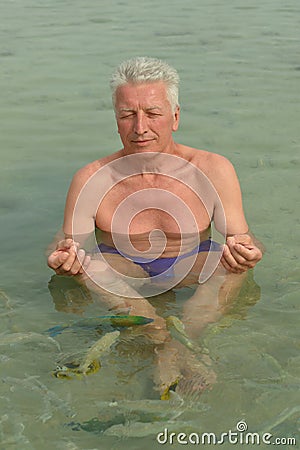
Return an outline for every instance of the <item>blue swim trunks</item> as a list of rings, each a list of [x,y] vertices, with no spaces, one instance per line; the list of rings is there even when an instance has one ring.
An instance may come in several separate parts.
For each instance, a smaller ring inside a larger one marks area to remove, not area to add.
[[[174,263],[183,259],[201,252],[207,252],[211,251],[215,252],[223,250],[220,244],[209,239],[200,243],[199,245],[189,252],[183,255],[176,257],[159,258],[152,260],[145,258],[138,257],[138,261],[135,261],[134,257],[124,254],[122,254],[115,248],[102,243],[97,246],[101,253],[118,254],[124,256],[140,266],[144,271],[148,273],[150,277],[158,276],[162,274],[164,278],[169,277],[174,277]]]

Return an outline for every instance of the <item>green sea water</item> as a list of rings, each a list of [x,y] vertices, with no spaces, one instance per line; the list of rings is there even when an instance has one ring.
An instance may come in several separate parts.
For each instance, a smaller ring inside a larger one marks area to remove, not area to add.
[[[178,432],[192,431],[222,433],[234,428],[241,419],[247,422],[249,431],[263,430],[266,425],[276,437],[295,437],[300,443],[299,420],[300,390],[299,228],[300,72],[300,5],[298,0],[233,1],[209,0],[137,1],[2,0],[0,38],[1,91],[0,114],[0,214],[1,246],[0,341],[0,450],[61,450],[119,449],[124,446],[133,449],[161,447],[155,441],[158,430],[163,431],[168,421],[167,415],[159,424],[150,418],[143,427],[137,428],[138,418],[127,412],[126,424],[112,435],[72,428],[71,422],[82,423],[100,415],[99,401],[103,401],[108,409],[110,401],[144,400],[146,415],[148,398],[155,399],[151,384],[151,357],[136,346],[127,344],[127,353],[114,350],[104,358],[101,371],[83,380],[59,380],[50,376],[60,351],[53,342],[32,335],[26,340],[10,343],[4,338],[13,333],[38,333],[73,316],[62,304],[54,304],[48,284],[52,274],[45,264],[44,250],[61,225],[66,192],[74,172],[85,164],[120,148],[110,97],[108,82],[111,73],[121,60],[136,55],[161,57],[177,68],[181,79],[181,126],[175,137],[178,142],[222,154],[234,162],[241,184],[246,214],[251,229],[266,246],[267,252],[254,273],[255,287],[245,291],[230,315],[206,331],[205,342],[214,358],[218,381],[215,387],[168,426]],[[67,335],[57,339],[65,352],[87,344],[86,336]],[[101,307],[90,302],[84,312],[91,314],[101,311]],[[182,303],[188,294],[184,289],[178,296]],[[72,312],[84,313],[79,303]],[[170,310],[176,313],[176,306],[170,301]],[[179,443],[164,447],[181,448]]]

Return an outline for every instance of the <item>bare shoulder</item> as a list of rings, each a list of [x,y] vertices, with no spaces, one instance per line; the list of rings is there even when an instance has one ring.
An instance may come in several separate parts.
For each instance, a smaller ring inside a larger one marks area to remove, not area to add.
[[[74,174],[72,182],[79,185],[83,185],[90,178],[100,169],[112,161],[119,158],[120,156],[121,151],[118,151],[114,153],[106,156],[89,163],[83,167],[81,168]]]
[[[195,165],[200,169],[210,178],[215,179],[217,176],[222,178],[230,176],[230,174],[235,174],[235,170],[232,163],[228,159],[222,155],[204,150],[201,150],[185,146],[180,146],[180,152],[182,157],[183,157]]]
[[[219,181],[227,180],[232,177],[236,177],[236,173],[233,164],[224,156],[216,153],[206,152],[205,150],[205,156],[201,157],[199,154],[197,157],[199,166],[208,177],[213,181],[217,183],[219,179]]]

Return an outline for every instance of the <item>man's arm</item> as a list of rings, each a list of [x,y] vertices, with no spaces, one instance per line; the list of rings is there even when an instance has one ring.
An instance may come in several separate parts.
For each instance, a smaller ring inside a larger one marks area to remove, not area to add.
[[[78,171],[74,176],[70,185],[68,192],[65,206],[63,230],[60,234],[61,239],[57,242],[56,247],[48,256],[48,266],[54,270],[58,275],[71,276],[84,273],[83,272],[88,266],[90,261],[90,257],[86,255],[85,251],[82,247],[86,238],[94,229],[94,218],[88,209],[86,214],[82,214],[81,219],[80,242],[75,242],[73,238],[73,215],[77,200],[86,182],[91,175],[91,171],[88,165]]]
[[[150,334],[152,340],[157,343],[163,342],[168,336],[164,320],[156,314],[155,308],[137,292],[118,276],[98,254],[88,256],[83,248],[90,236],[94,234],[96,205],[98,205],[97,193],[92,189],[83,191],[86,182],[92,174],[88,166],[75,174],[68,192],[65,209],[63,230],[65,238],[58,242],[56,248],[48,257],[48,266],[54,270],[58,275],[71,276],[79,283],[83,283],[92,291],[99,295],[110,308],[130,308],[130,315],[140,315],[153,318],[154,322],[145,327]],[[119,295],[112,295],[110,290],[113,285],[113,292],[119,291]],[[74,210],[77,216],[74,220]]]
[[[233,165],[224,157],[216,155],[215,168],[212,180],[219,195],[220,201],[216,205],[214,217],[216,227],[218,230],[218,224],[222,219],[222,215],[225,214],[226,222],[226,240],[221,261],[226,270],[233,273],[242,273],[255,266],[261,260],[264,248],[263,246],[254,236],[249,230],[244,214],[242,202],[242,196],[239,182]]]

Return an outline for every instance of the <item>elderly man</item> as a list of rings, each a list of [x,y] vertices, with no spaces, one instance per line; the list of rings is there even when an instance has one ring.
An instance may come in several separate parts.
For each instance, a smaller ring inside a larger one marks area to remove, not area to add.
[[[177,287],[201,283],[192,298],[188,300],[183,316],[190,335],[195,335],[205,324],[218,317],[221,300],[220,287],[227,283],[232,291],[239,283],[246,271],[255,266],[262,256],[261,246],[249,231],[243,210],[240,186],[233,166],[225,157],[202,150],[198,150],[175,142],[172,135],[179,127],[180,110],[178,100],[178,88],[179,80],[177,72],[165,62],[152,58],[138,57],[122,63],[112,77],[111,84],[117,127],[123,146],[121,150],[88,164],[76,173],[70,186],[66,202],[63,230],[64,236],[48,258],[48,265],[59,275],[71,275],[84,282],[92,289],[100,289],[111,293],[110,306],[130,306],[130,314],[143,314],[154,318],[153,335],[160,336],[161,341],[168,339],[164,321],[145,297]],[[212,223],[224,239],[223,246],[211,239]],[[87,241],[95,234],[101,237],[88,247]],[[199,308],[205,308],[206,314],[201,314]],[[148,288],[141,291],[141,285]]]

